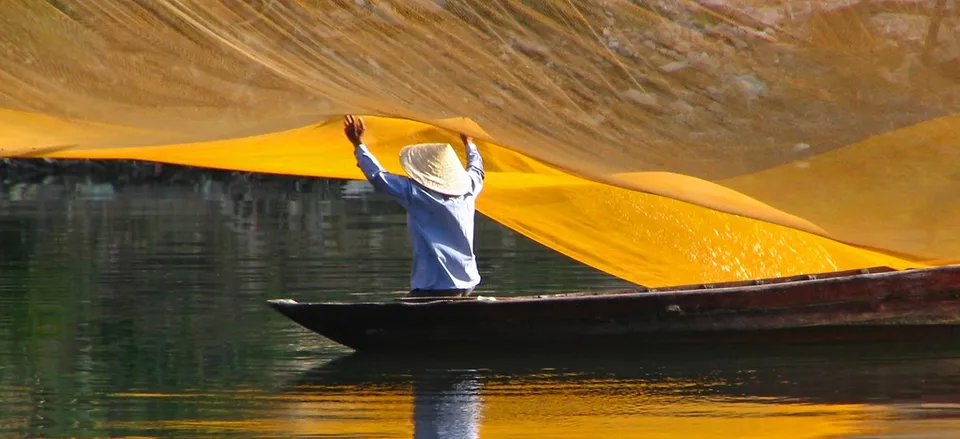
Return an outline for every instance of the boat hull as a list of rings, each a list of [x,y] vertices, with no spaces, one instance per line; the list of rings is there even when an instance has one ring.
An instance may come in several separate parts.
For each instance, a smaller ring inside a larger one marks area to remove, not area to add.
[[[378,303],[298,303],[287,300],[269,301],[270,306],[302,326],[352,349],[370,351],[496,350],[500,351],[622,349],[661,344],[763,343],[904,340],[955,337],[960,334],[960,265],[903,271],[887,271],[801,280],[709,285],[651,291],[504,298],[493,301],[471,300],[438,300],[421,303],[388,302]]]

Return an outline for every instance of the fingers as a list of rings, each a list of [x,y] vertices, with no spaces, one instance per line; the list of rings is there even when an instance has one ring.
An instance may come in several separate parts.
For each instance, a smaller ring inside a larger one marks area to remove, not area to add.
[[[356,145],[361,143],[363,134],[365,129],[365,125],[363,119],[352,115],[344,115],[344,132],[349,140]]]
[[[354,127],[357,129],[361,130],[365,129],[365,124],[363,118],[358,117],[351,115],[345,115],[344,120],[344,127]]]

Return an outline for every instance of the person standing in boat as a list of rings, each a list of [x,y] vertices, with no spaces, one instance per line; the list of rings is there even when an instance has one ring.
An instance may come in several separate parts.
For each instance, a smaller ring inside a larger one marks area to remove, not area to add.
[[[409,145],[400,150],[400,163],[407,177],[387,172],[362,141],[365,126],[362,118],[347,115],[344,122],[346,138],[353,144],[358,166],[375,190],[388,194],[405,208],[413,254],[409,297],[469,296],[480,280],[474,249],[475,202],[483,187],[485,175],[481,156],[471,137],[461,134],[461,139],[466,149],[467,167],[464,168],[451,145],[444,143],[430,143]]]

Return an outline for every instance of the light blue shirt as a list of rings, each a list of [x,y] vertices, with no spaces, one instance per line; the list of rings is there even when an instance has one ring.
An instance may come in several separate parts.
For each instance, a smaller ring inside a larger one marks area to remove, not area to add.
[[[474,223],[476,199],[482,189],[485,175],[481,157],[475,144],[471,142],[466,148],[468,165],[466,169],[471,181],[471,188],[465,195],[454,197],[441,194],[426,188],[407,177],[387,172],[363,143],[354,149],[358,165],[375,189],[389,195],[400,203],[407,211],[407,220],[413,254],[413,260],[410,280],[411,289],[432,290],[467,289],[475,287],[480,281],[474,250]]]

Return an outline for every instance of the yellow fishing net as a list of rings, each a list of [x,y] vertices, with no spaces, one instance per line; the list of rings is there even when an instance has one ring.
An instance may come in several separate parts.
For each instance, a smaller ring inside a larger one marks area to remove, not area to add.
[[[960,18],[956,1],[624,0],[207,1],[12,0],[0,7],[0,157],[126,158],[251,171],[359,179],[350,144],[342,136],[341,114],[368,114],[368,143],[388,169],[401,173],[396,155],[404,144],[425,141],[458,142],[457,131],[477,136],[488,172],[487,186],[477,205],[482,213],[564,254],[625,279],[650,286],[745,279],[886,265],[899,268],[948,263],[960,254]]]

